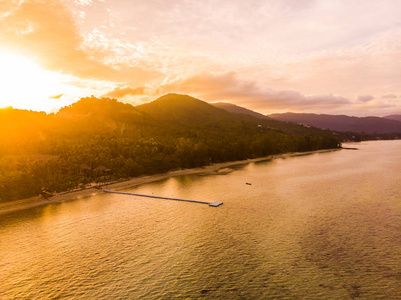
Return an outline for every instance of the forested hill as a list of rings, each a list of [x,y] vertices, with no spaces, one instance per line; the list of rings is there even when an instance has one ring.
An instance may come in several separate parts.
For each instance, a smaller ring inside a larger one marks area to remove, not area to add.
[[[313,150],[338,147],[339,141],[331,132],[290,123],[267,119],[261,119],[246,115],[230,113],[199,100],[185,95],[169,94],[150,103],[135,107],[112,99],[84,98],[73,104],[60,110],[57,114],[49,114],[13,109],[0,110],[0,203],[39,194],[44,190],[51,193],[75,188],[93,182],[101,182],[148,174],[160,173],[175,169],[196,167],[213,163],[259,157],[280,153]]]
[[[387,119],[396,120],[401,122],[401,115],[386,115],[388,116],[384,116],[383,118]]]
[[[282,121],[301,123],[321,128],[328,128],[326,129],[342,132],[349,132],[373,134],[401,133],[401,123],[400,121],[377,117],[352,117],[344,115],[311,114],[301,113],[286,113],[282,114],[275,114],[269,115],[271,118]]]
[[[291,136],[302,135],[319,135],[332,136],[332,133],[315,128],[306,128],[297,124],[278,121],[267,117],[260,118],[259,114],[255,115],[242,112],[247,109],[242,108],[241,113],[228,111],[224,108],[215,107],[215,104],[210,104],[190,96],[177,94],[168,94],[159,98],[152,102],[135,107],[136,109],[159,121],[163,124],[167,124],[173,126],[177,129],[186,129],[191,130],[198,128],[210,134],[218,133],[230,135],[233,129],[235,134],[240,134],[239,128],[243,131],[248,131],[248,127],[251,132],[263,132],[262,128]]]
[[[208,123],[227,121],[235,121],[233,115],[223,110],[216,108],[205,102],[189,96],[176,94],[168,94],[161,97],[152,102],[135,107],[140,111],[144,112],[155,118],[166,122],[188,126],[202,126]]]

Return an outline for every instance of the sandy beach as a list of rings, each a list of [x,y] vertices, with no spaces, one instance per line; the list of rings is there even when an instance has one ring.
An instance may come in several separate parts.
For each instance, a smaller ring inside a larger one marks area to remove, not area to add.
[[[120,181],[101,185],[100,189],[93,187],[87,187],[77,190],[58,193],[49,198],[44,198],[39,196],[0,204],[0,215],[46,205],[79,199],[100,193],[103,193],[102,189],[114,190],[118,191],[148,183],[173,177],[185,175],[202,174],[209,175],[226,174],[232,171],[231,166],[240,165],[268,160],[309,154],[335,151],[341,149],[328,149],[326,150],[321,150],[305,152],[290,153],[278,155],[273,155],[265,157],[253,159],[249,159],[240,161],[234,161],[214,164],[207,166],[196,168],[173,171],[166,173],[147,176],[136,177],[128,180]]]

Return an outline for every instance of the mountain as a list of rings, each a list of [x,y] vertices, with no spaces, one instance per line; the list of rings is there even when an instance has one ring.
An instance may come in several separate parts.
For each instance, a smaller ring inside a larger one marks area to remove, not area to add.
[[[382,117],[386,119],[396,120],[401,122],[401,115],[389,115],[387,116]]]
[[[64,118],[86,118],[94,116],[97,117],[103,117],[108,116],[111,118],[115,118],[117,119],[123,117],[124,119],[124,115],[131,117],[141,115],[135,107],[129,104],[125,104],[118,101],[114,99],[105,98],[99,99],[93,96],[91,97],[81,98],[80,100],[68,106],[62,108],[58,111],[57,116]]]
[[[170,93],[159,98],[151,102],[142,105],[136,106],[137,110],[155,118],[155,119],[170,123],[192,126],[196,126],[203,125],[207,123],[216,122],[227,121],[233,118],[232,114],[229,113],[224,110],[215,107],[205,102],[190,96],[178,94]]]
[[[56,116],[58,123],[61,127],[57,130],[63,130],[63,128],[70,130],[74,127],[78,131],[89,131],[98,132],[115,130],[123,124],[129,124],[133,126],[139,126],[144,124],[149,125],[155,125],[156,121],[152,118],[131,105],[122,103],[114,99],[105,98],[99,99],[94,96],[83,98],[76,102],[59,110]],[[65,128],[64,123],[69,123],[69,128]]]
[[[264,115],[248,109],[243,107],[238,106],[233,104],[223,102],[220,102],[216,103],[212,103],[212,105],[218,108],[223,109],[229,112],[234,113],[250,115],[251,116],[262,119],[270,119],[269,117]]]
[[[181,130],[199,128],[210,130],[209,134],[219,132],[220,134],[224,133],[228,136],[232,136],[232,132],[243,130],[243,131],[256,132],[262,128],[279,132],[290,135],[297,134],[295,135],[322,134],[321,130],[316,128],[312,129],[296,124],[278,121],[267,117],[257,113],[251,115],[250,110],[238,107],[242,111],[249,111],[245,114],[241,113],[233,113],[217,107],[206,102],[187,95],[170,93],[157,99],[152,102],[134,107],[139,111],[167,125],[181,128]]]
[[[325,129],[341,132],[349,132],[373,134],[401,133],[401,122],[393,120],[377,117],[352,117],[344,115],[311,114],[301,113],[285,113],[281,114],[272,114],[268,116],[272,118],[281,121],[299,123]]]

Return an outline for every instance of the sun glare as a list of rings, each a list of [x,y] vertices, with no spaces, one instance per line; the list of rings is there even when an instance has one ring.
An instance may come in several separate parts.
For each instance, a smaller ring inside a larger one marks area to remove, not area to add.
[[[0,49],[0,82],[1,88],[0,107],[7,107],[11,106],[15,108],[50,112],[53,108],[59,106],[54,102],[58,100],[50,97],[55,95],[59,95],[64,91],[60,80],[61,74],[45,70],[39,66],[36,62],[22,55],[12,53],[8,51],[4,51]]]

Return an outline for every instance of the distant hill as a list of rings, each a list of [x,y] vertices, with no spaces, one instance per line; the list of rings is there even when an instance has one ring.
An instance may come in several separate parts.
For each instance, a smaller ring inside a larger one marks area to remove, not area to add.
[[[372,134],[401,133],[401,122],[393,120],[377,117],[352,117],[344,115],[311,114],[301,113],[285,113],[281,114],[273,114],[268,116],[272,118],[281,121],[299,123],[325,129],[342,132],[351,132]]]
[[[233,113],[244,114],[252,116],[257,118],[266,119],[270,119],[269,117],[264,115],[248,109],[243,107],[238,106],[233,104],[223,102],[219,102],[217,103],[212,103],[212,105],[218,108],[223,109],[229,112]]]
[[[396,120],[401,122],[401,115],[389,115],[387,116],[382,117],[386,119]]]

